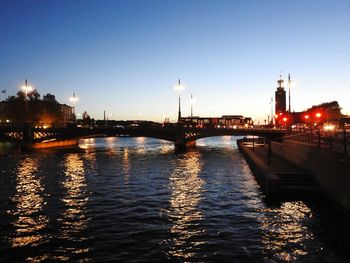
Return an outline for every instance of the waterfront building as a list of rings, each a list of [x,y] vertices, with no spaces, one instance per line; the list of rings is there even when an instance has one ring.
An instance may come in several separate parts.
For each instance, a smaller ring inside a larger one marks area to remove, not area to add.
[[[275,114],[278,115],[281,113],[283,113],[282,114],[286,112],[286,92],[284,86],[284,81],[282,78],[282,76],[279,77],[281,78],[277,81],[278,85],[277,89],[275,92]]]
[[[253,124],[252,118],[248,117],[245,117],[241,115],[224,115],[220,117],[203,117],[195,116],[185,117],[181,118],[181,122],[188,126],[205,127],[232,128],[249,126]]]
[[[75,121],[74,108],[65,104],[61,104],[56,101],[32,100],[33,101],[13,100],[8,101],[4,101],[0,102],[0,123],[9,123],[16,124],[20,123],[29,122],[34,126],[41,126],[50,127],[56,125],[62,126]]]

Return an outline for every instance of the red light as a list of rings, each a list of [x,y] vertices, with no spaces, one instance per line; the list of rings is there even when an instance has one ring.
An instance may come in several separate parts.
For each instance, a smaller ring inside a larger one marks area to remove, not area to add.
[[[304,117],[306,120],[309,119],[310,116],[308,115],[304,115]]]
[[[323,115],[319,112],[318,112],[314,115],[318,118],[319,118]]]
[[[287,122],[288,118],[287,120],[287,117],[284,117],[283,120],[285,122]]]
[[[276,120],[278,117],[278,115],[275,115]]]

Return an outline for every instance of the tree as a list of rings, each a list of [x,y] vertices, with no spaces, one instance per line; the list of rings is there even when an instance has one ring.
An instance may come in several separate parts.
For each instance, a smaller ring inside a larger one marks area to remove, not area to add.
[[[35,90],[27,94],[27,101],[26,96],[23,91],[18,91],[16,96],[11,96],[7,98],[4,111],[7,118],[14,122],[22,123],[23,122],[30,122],[34,124],[53,123],[57,123],[63,120],[63,114],[61,110],[60,105],[56,100],[54,95],[49,93],[43,96],[43,100],[40,100],[40,94]]]
[[[317,105],[313,106],[306,111],[311,113],[319,111],[325,116],[325,120],[332,121],[338,121],[343,115],[341,112],[341,107],[340,107],[338,102],[336,101],[330,101],[332,102],[327,102]]]
[[[48,102],[54,103],[58,103],[55,98],[56,97],[52,94],[48,93],[43,96],[43,101]]]
[[[35,88],[33,91],[27,94],[29,100],[32,101],[38,101],[40,99],[40,95]]]

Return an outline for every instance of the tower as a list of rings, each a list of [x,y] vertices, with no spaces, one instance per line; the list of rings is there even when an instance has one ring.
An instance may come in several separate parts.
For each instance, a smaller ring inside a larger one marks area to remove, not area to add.
[[[280,74],[280,79],[277,81],[278,85],[277,89],[275,92],[275,114],[283,113],[286,112],[286,92],[284,86],[284,80],[283,80],[281,75]]]

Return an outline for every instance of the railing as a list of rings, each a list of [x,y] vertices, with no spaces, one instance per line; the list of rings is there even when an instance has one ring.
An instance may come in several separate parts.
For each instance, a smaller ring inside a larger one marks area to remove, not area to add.
[[[347,153],[350,145],[350,131],[345,129],[336,130],[332,131],[323,131],[319,129],[315,130],[308,129],[298,130],[293,130],[291,135],[285,136],[284,139],[296,141],[314,145],[318,147],[323,148],[329,149],[335,151]]]

